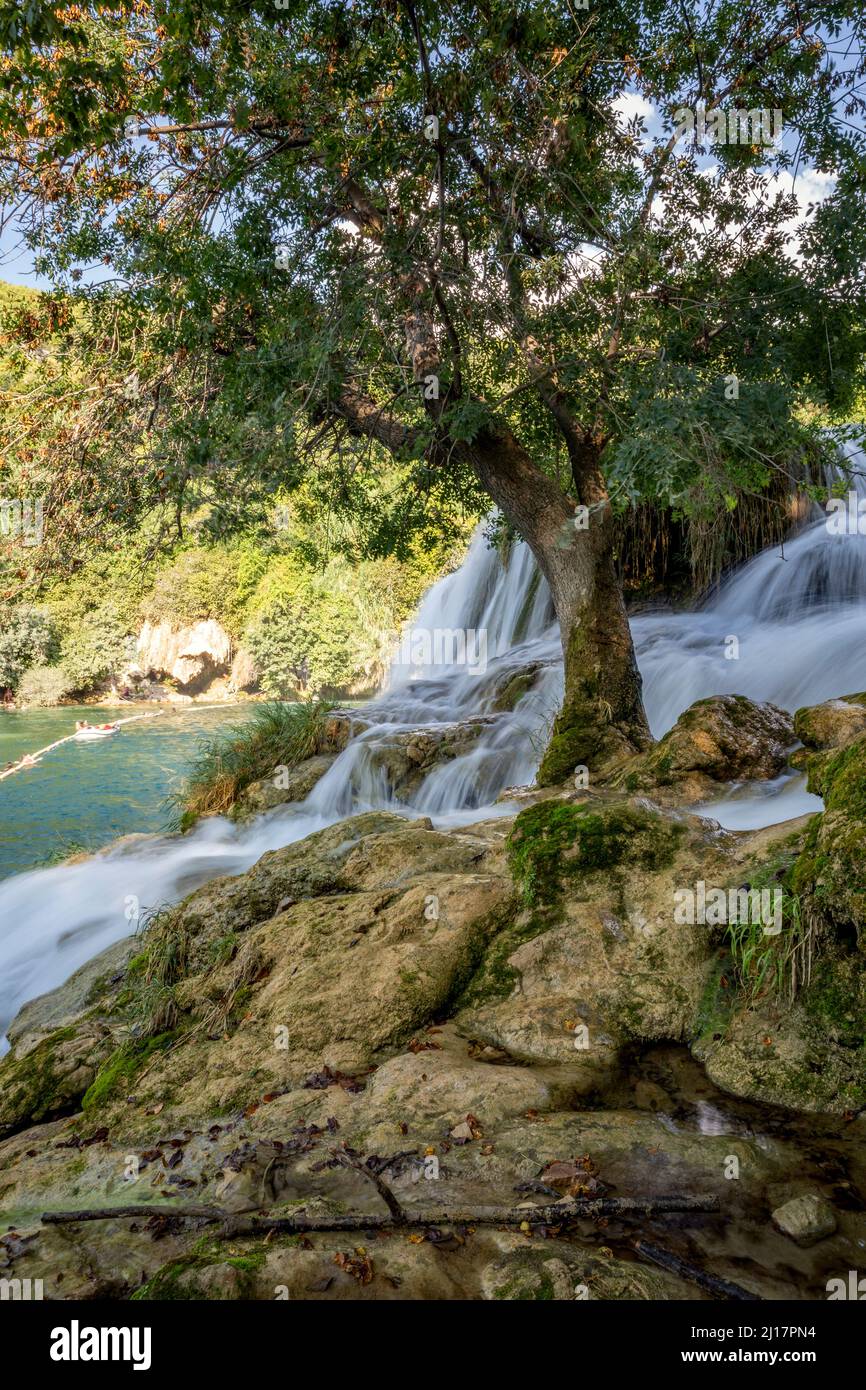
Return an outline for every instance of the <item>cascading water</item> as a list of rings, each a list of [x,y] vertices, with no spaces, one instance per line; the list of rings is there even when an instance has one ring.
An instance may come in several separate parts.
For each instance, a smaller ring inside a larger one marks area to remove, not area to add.
[[[60,984],[81,964],[134,929],[137,912],[175,901],[211,877],[242,873],[267,851],[284,846],[357,811],[385,807],[409,815],[429,815],[437,824],[467,822],[508,809],[491,805],[504,788],[532,780],[562,688],[561,652],[549,594],[525,545],[514,546],[505,566],[478,531],[462,568],[432,587],[419,610],[412,632],[423,635],[486,634],[486,651],[448,665],[404,642],[382,696],[362,710],[365,724],[303,803],[272,812],[242,829],[219,817],[204,822],[188,834],[124,842],[81,863],[19,874],[0,884],[0,1038],[22,1002]],[[694,612],[644,614],[632,621],[647,709],[654,733],[662,735],[693,700],[724,691],[769,700],[789,708],[866,688],[866,536],[830,534],[823,515],[785,547],[766,551],[730,579],[712,601]],[[483,721],[483,732],[470,751],[434,767],[405,802],[395,804],[382,760],[375,755],[397,735],[421,726],[431,731],[469,718]],[[821,805],[802,790],[802,778],[786,778],[713,806],[710,813],[731,827],[773,823]],[[497,701],[508,676],[530,666],[538,668],[534,685],[510,712],[496,713]],[[738,660],[725,658],[731,636],[740,644]]]
[[[134,929],[139,914],[177,900],[210,878],[242,873],[268,851],[285,846],[352,813],[385,807],[409,815],[430,815],[437,824],[467,822],[486,814],[501,814],[508,808],[490,805],[503,788],[531,780],[542,752],[543,733],[562,695],[561,649],[549,594],[525,545],[514,546],[505,566],[478,530],[462,568],[430,588],[413,625],[415,635],[486,633],[483,661],[411,667],[397,655],[383,695],[362,710],[368,727],[352,739],[304,803],[276,810],[241,829],[223,818],[207,819],[185,836],[163,836],[121,843],[83,862],[19,874],[0,884],[0,1038],[23,1002],[62,983],[79,966]],[[433,770],[404,804],[395,802],[377,752],[398,734],[421,727],[435,730],[467,718],[489,720],[472,750]],[[497,697],[510,674],[531,665],[539,668],[534,686],[510,712],[494,714]]]
[[[866,690],[866,536],[854,529],[835,535],[828,525],[828,513],[816,507],[810,524],[790,542],[765,550],[731,577],[712,600],[696,611],[649,613],[632,619],[632,629],[643,682],[644,701],[653,734],[661,737],[692,702],[715,694],[734,693],[773,703],[792,712],[801,706]],[[713,804],[708,811],[729,829],[754,828],[822,808],[820,800],[806,792],[804,776],[786,776],[773,783],[746,785],[738,795]],[[862,450],[847,450],[853,474],[849,485],[858,498],[866,499],[866,459]]]

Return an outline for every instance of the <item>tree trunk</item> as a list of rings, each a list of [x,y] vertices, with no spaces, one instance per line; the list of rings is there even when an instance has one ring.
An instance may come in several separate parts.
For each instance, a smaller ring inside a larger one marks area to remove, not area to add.
[[[565,676],[564,698],[537,776],[540,786],[562,782],[581,766],[596,774],[610,764],[647,746],[650,736],[642,702],[641,687],[628,620],[613,563],[613,517],[596,457],[591,451],[574,470],[581,503],[576,507],[555,481],[539,470],[509,431],[499,428],[481,433],[472,444],[471,461],[479,480],[509,521],[527,541],[549,585],[561,631]]]

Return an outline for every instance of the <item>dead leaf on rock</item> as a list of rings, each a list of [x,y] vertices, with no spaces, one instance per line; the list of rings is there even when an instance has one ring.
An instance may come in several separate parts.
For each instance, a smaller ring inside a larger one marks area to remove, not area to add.
[[[483,1132],[479,1122],[475,1116],[468,1113],[464,1120],[460,1122],[451,1129],[449,1136],[455,1143],[462,1144],[483,1138]]]
[[[363,1247],[357,1247],[353,1255],[345,1252],[337,1252],[334,1256],[334,1262],[341,1269],[362,1285],[366,1285],[373,1281],[374,1271],[372,1261]]]
[[[607,1190],[605,1184],[598,1180],[596,1167],[589,1155],[583,1155],[582,1157],[564,1161],[553,1161],[544,1167],[539,1176],[541,1182],[565,1196],[591,1198],[600,1196]]]

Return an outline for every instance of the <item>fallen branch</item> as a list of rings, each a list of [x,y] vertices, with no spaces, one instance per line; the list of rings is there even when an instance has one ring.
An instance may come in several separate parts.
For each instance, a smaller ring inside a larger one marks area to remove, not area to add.
[[[335,1153],[335,1161],[338,1165],[359,1173],[371,1182],[387,1207],[395,1225],[406,1225],[407,1216],[395,1194],[380,1175],[358,1159],[350,1155],[345,1151]]]
[[[663,1249],[638,1238],[633,1243],[635,1250],[647,1259],[686,1280],[694,1283],[719,1298],[743,1301],[762,1301],[760,1297],[731,1282],[719,1278],[683,1260],[674,1253]]]
[[[645,1199],[633,1198],[566,1199],[538,1206],[499,1207],[494,1206],[454,1211],[432,1208],[408,1212],[395,1203],[399,1213],[337,1214],[307,1215],[304,1211],[289,1216],[271,1217],[267,1214],[245,1217],[213,1207],[151,1204],[72,1211],[45,1212],[41,1218],[43,1224],[52,1225],[125,1218],[186,1218],[224,1224],[232,1236],[273,1232],[379,1229],[398,1226],[429,1227],[448,1225],[491,1225],[520,1226],[526,1223],[556,1224],[577,1219],[641,1216],[688,1212],[713,1213],[719,1210],[719,1199],[712,1194],[694,1197],[666,1196]]]
[[[166,1217],[171,1216],[193,1219],[199,1218],[211,1221],[221,1221],[230,1215],[221,1209],[210,1206],[177,1206],[153,1204],[140,1204],[106,1208],[84,1209],[77,1211],[45,1212],[40,1217],[42,1224],[66,1224],[76,1222],[85,1222],[116,1218],[147,1218],[154,1215]]]

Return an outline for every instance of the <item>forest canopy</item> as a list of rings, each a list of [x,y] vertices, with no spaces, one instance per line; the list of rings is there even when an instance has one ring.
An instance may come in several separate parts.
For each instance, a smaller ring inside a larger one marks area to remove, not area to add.
[[[613,725],[632,745],[646,738],[639,689],[615,568],[617,510],[645,503],[703,521],[816,479],[834,452],[822,427],[850,418],[861,396],[866,328],[862,10],[853,0],[693,6],[652,1],[577,9],[567,3],[252,3],[137,3],[0,8],[8,85],[0,109],[7,145],[0,190],[55,291],[19,316],[16,339],[29,358],[32,410],[16,430],[7,468],[45,493],[49,540],[24,572],[158,511],[180,538],[189,509],[205,505],[201,526],[220,540],[250,525],[277,489],[298,490],[348,521],[355,555],[405,555],[413,534],[425,542],[494,504],[530,545],[551,587],[566,648],[568,754],[598,752]],[[52,337],[65,365],[53,378],[31,352]],[[823,179],[824,197],[804,205],[798,194],[806,173]]]

